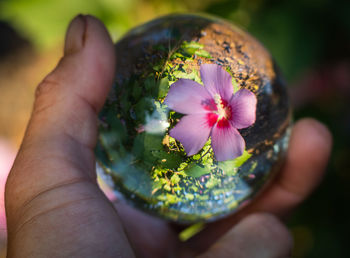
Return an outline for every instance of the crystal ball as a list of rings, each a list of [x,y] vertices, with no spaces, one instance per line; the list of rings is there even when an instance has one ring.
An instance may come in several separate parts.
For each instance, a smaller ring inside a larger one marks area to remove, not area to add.
[[[115,44],[117,65],[114,85],[99,116],[99,135],[96,150],[97,164],[105,179],[119,196],[135,207],[168,220],[180,223],[191,223],[215,220],[233,213],[255,197],[279,170],[287,149],[291,122],[291,113],[285,84],[275,63],[268,51],[253,37],[229,22],[211,16],[179,14],[162,17],[132,29]]]

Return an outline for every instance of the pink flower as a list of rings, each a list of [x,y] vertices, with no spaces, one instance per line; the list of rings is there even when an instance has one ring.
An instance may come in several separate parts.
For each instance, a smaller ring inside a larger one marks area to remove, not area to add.
[[[171,85],[165,103],[170,109],[186,115],[170,131],[170,136],[181,142],[188,156],[194,155],[199,152],[207,141],[211,136],[211,143],[215,156],[218,161],[230,160],[242,155],[245,148],[245,142],[243,138],[237,130],[251,126],[255,122],[256,116],[256,106],[257,100],[255,95],[250,91],[246,89],[240,89],[234,94],[233,90],[232,79],[229,73],[216,64],[203,64],[200,68],[200,72],[204,87],[196,82],[188,79],[180,79]]]

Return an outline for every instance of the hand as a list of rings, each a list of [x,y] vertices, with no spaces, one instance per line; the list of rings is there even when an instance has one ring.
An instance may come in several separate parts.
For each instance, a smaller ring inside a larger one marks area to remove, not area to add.
[[[149,216],[120,203],[115,208],[98,187],[96,180],[94,150],[97,132],[97,114],[104,102],[114,78],[115,70],[115,56],[113,44],[103,24],[91,16],[79,16],[72,21],[67,32],[64,53],[56,69],[45,78],[38,87],[32,115],[21,147],[9,176],[6,186],[5,200],[8,228],[8,257],[132,257],[136,256],[147,257],[192,256],[201,252],[204,257],[286,257],[291,248],[291,238],[287,230],[275,216],[282,216],[302,201],[319,182],[330,152],[331,136],[325,127],[313,120],[309,119],[298,122],[293,129],[290,147],[285,167],[273,184],[257,199],[238,214],[223,220],[209,224],[205,230],[186,243],[178,241],[176,228],[161,220]],[[215,242],[207,252],[202,252]]]

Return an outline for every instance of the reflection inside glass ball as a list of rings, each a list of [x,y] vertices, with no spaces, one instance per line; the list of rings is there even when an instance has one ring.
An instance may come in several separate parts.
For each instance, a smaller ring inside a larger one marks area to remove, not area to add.
[[[238,210],[243,203],[253,198],[273,176],[280,166],[288,144],[290,121],[290,110],[286,88],[270,55],[254,38],[229,23],[215,18],[193,15],[170,15],[150,22],[132,30],[116,44],[117,60],[116,82],[100,114],[99,139],[96,149],[97,161],[110,185],[132,205],[169,220],[188,223],[218,219]]]

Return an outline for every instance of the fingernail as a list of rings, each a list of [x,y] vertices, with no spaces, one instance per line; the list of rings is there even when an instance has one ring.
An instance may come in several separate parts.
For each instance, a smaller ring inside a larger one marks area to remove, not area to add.
[[[83,48],[85,39],[86,29],[86,20],[85,16],[80,14],[80,15],[76,16],[71,22],[67,30],[65,42],[64,53],[64,55],[67,55],[72,54],[78,51]]]

